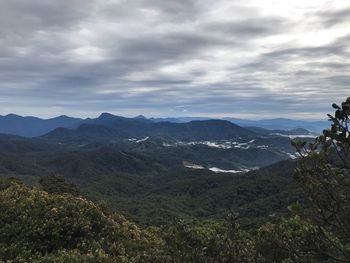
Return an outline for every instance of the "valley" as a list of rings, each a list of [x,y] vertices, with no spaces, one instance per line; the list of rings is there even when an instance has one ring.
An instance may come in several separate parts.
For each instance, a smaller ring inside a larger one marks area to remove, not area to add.
[[[291,145],[289,136],[311,137],[307,130],[291,131],[279,131],[283,136],[273,131],[257,128],[244,128],[226,121],[216,120],[194,121],[183,123],[154,122],[140,118],[125,118],[103,113],[99,118],[91,120],[74,128],[58,128],[39,137],[29,138],[12,135],[0,135],[0,174],[6,177],[16,177],[30,185],[37,185],[42,176],[61,175],[78,185],[83,195],[97,202],[104,201],[115,211],[121,212],[131,220],[143,225],[158,225],[167,224],[178,217],[189,219],[223,218],[230,210],[237,211],[247,220],[262,218],[271,213],[284,213],[288,203],[298,201],[303,202],[300,192],[293,180],[294,161],[297,157],[295,150]]]

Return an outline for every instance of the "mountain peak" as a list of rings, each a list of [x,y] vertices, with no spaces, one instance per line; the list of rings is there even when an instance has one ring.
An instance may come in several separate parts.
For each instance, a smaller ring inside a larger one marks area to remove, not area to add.
[[[50,119],[57,119],[55,120],[60,119],[70,119],[72,118],[66,115],[61,115],[53,118]]]
[[[148,119],[146,117],[142,115],[139,115],[134,118],[136,119]]]
[[[22,117],[22,116],[15,114],[11,113],[9,114],[8,114],[4,117],[15,118]]]
[[[101,115],[97,118],[100,119],[109,119],[119,117],[110,113],[104,112],[105,113],[101,113]]]

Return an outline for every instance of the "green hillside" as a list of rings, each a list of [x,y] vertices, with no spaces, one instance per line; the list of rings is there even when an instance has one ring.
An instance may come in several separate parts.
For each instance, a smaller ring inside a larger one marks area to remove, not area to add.
[[[278,263],[349,262],[350,251],[349,242],[349,140],[350,98],[340,106],[332,105],[336,110],[335,116],[329,115],[332,127],[308,144],[298,139],[291,142],[301,158],[294,160],[285,160],[248,172],[215,172],[204,166],[199,169],[183,167],[183,159],[215,161],[215,156],[231,164],[261,155],[259,151],[249,151],[254,142],[245,143],[245,147],[227,149],[218,147],[211,148],[207,145],[184,145],[172,148],[163,148],[155,141],[137,145],[120,143],[102,144],[98,142],[89,145],[63,144],[36,139],[28,139],[8,135],[0,137],[0,263],[45,262],[169,262],[210,263],[215,262]],[[247,154],[242,156],[234,152]]]

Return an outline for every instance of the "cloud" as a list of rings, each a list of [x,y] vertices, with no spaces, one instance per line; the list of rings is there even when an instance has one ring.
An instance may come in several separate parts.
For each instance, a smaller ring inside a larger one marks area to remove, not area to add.
[[[218,21],[210,22],[202,27],[209,32],[206,32],[210,34],[220,33],[224,36],[238,39],[242,41],[249,40],[260,37],[265,36],[269,36],[283,32],[283,27],[286,26],[284,20],[276,18],[262,18],[258,19],[250,18],[243,18],[243,19],[231,21]]]
[[[336,26],[340,24],[345,24],[349,21],[350,17],[350,7],[346,7],[348,8],[345,8],[337,10],[326,10],[322,11],[317,14],[320,18],[321,22],[324,25],[322,26],[331,27]]]
[[[348,12],[350,8],[347,4],[333,4],[326,0],[269,2],[254,0],[238,1],[220,0],[216,1],[200,0],[163,1],[159,0],[113,0],[107,1],[59,0],[37,1],[14,0],[0,2],[0,80],[1,114],[12,112],[27,115],[50,116],[65,114],[69,115],[94,116],[106,111],[126,115],[146,114],[156,116],[200,115],[217,116],[254,116],[258,118],[281,116],[317,118],[323,116],[333,101],[338,101],[347,96],[349,84],[349,51],[347,43],[350,39]]]

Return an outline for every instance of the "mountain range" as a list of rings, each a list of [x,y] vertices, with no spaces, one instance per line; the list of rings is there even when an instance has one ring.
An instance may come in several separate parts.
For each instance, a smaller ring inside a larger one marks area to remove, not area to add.
[[[0,116],[0,133],[17,135],[27,137],[37,137],[48,133],[58,128],[67,128],[74,129],[84,124],[103,125],[111,126],[110,123],[114,122],[113,126],[124,128],[129,125],[129,129],[144,129],[147,125],[147,131],[152,133],[152,129],[157,129],[159,134],[168,133],[172,134],[174,129],[187,130],[187,134],[184,130],[182,137],[189,136],[188,132],[193,129],[201,129],[199,121],[206,121],[209,126],[215,122],[209,118],[188,117],[174,118],[146,118],[141,115],[134,118],[129,118],[117,116],[107,113],[102,113],[99,117],[83,119],[70,117],[65,115],[48,119],[44,119],[28,116],[22,116],[11,114],[4,116]],[[300,128],[308,130],[317,134],[327,127],[327,121],[311,121],[283,119],[257,120],[247,120],[232,118],[226,118],[215,121],[224,125],[225,121],[235,124],[242,127],[255,127],[270,130],[294,130]],[[228,129],[229,125],[226,123],[225,131],[229,133]],[[235,129],[239,129],[236,125]],[[176,124],[183,124],[181,125],[174,125]]]
[[[86,119],[71,118],[64,116],[58,118],[47,120],[34,119],[39,127],[43,130],[48,122],[51,126],[45,127],[52,129],[55,122],[61,126],[54,129],[42,135],[30,138],[22,137],[17,138],[15,132],[11,135],[2,135],[4,147],[8,147],[10,153],[12,149],[25,149],[29,145],[37,147],[44,144],[48,148],[57,150],[63,147],[65,153],[69,150],[84,150],[76,157],[80,160],[91,150],[99,150],[105,148],[112,149],[114,156],[120,155],[120,151],[160,159],[164,162],[169,162],[188,169],[203,169],[212,171],[216,173],[241,173],[253,170],[284,160],[297,158],[295,151],[290,142],[290,138],[301,137],[306,140],[313,139],[316,135],[302,128],[288,131],[282,130],[269,130],[258,127],[242,127],[226,120],[195,120],[187,122],[159,122],[140,116],[133,118],[127,118],[106,113],[102,113],[98,118]],[[23,135],[26,123],[20,120],[29,121],[33,119],[19,116],[7,116],[8,119],[12,117],[17,119]],[[70,163],[75,158],[68,158],[66,164]],[[9,146],[9,138],[16,143]],[[111,170],[118,172],[119,166]],[[105,165],[109,167],[113,160]],[[37,130],[32,129],[30,134]],[[75,163],[81,162],[75,159]],[[57,120],[64,120],[59,123]],[[8,132],[11,127],[7,127]]]
[[[160,139],[168,141],[219,140],[243,138],[250,138],[257,135],[254,131],[249,130],[227,121],[219,120],[192,121],[184,123],[154,122],[146,119],[132,118],[126,118],[104,113],[99,117],[95,119],[90,119],[86,120],[76,128],[58,128],[42,136],[41,138],[59,141],[106,141],[128,139],[133,139],[150,137],[154,139]]]
[[[236,124],[243,127],[257,127],[272,130],[278,129],[283,130],[292,130],[300,128],[306,129],[312,132],[318,133],[329,126],[327,121],[309,120],[296,120],[284,118],[268,119],[256,120],[252,120],[236,118],[224,118],[222,119]],[[206,120],[211,119],[206,117],[180,117],[178,118],[152,118],[150,119],[156,122],[161,122],[166,121],[171,122],[182,123],[191,121],[196,120]]]
[[[55,129],[59,127],[73,127],[79,123],[83,121],[83,119],[70,117],[64,115],[57,117],[49,119],[43,119],[36,117],[29,116],[25,116],[25,117],[13,114],[10,114],[5,116],[0,116],[0,133],[5,134],[10,134],[22,136],[27,137],[34,137],[42,135]]]
[[[105,200],[115,211],[120,211],[141,224],[165,224],[171,217],[193,218],[223,217],[231,207],[248,218],[255,218],[283,210],[289,202],[300,200],[300,195],[292,181],[292,174],[297,156],[290,142],[290,138],[301,137],[306,140],[311,140],[317,135],[302,127],[289,130],[280,129],[278,125],[271,129],[252,125],[242,126],[225,119],[202,119],[170,120],[150,119],[140,116],[129,118],[103,113],[99,117],[85,119],[62,116],[46,120],[34,117],[24,117],[12,114],[0,117],[0,176],[19,178],[29,184],[37,185],[41,177],[56,174],[61,175],[78,184],[83,194],[94,200]]]

